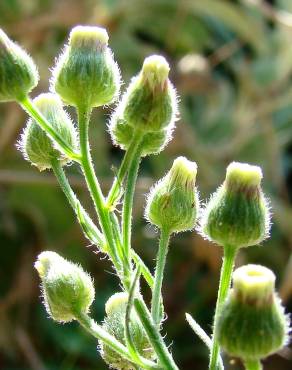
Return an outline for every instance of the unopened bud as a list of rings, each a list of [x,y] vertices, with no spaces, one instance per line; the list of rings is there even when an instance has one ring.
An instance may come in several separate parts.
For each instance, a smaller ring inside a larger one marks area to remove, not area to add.
[[[66,104],[75,106],[86,105],[90,107],[95,107],[111,103],[117,97],[120,86],[120,76],[119,69],[113,58],[112,53],[108,46],[108,35],[105,29],[99,27],[83,26],[78,26],[73,28],[70,34],[68,45],[58,60],[53,72],[52,87],[62,98]]]
[[[124,345],[126,344],[125,335],[125,318],[128,300],[128,294],[124,292],[119,292],[110,297],[105,306],[106,316],[104,320],[103,327],[107,332],[113,336]],[[145,358],[149,359],[153,359],[154,353],[144,330],[134,310],[131,312],[130,333],[135,344],[135,346],[139,354]],[[135,368],[134,364],[123,358],[100,340],[100,353],[104,360],[111,368],[119,370],[132,370]]]
[[[23,154],[25,159],[29,161],[41,171],[52,167],[52,160],[58,160],[63,165],[67,164],[71,160],[59,151],[55,143],[48,136],[44,130],[39,126],[35,120],[30,119],[22,135],[18,145]],[[70,147],[75,148],[77,144],[77,134],[74,126],[69,116],[63,108],[61,100],[57,95],[49,93],[39,95],[35,100],[34,98],[34,104],[51,125],[51,126],[63,139]]]
[[[262,170],[259,167],[246,164],[233,162],[228,166],[225,181],[212,196],[203,213],[200,230],[205,237],[223,246],[230,246],[236,248],[245,247],[257,244],[261,242],[268,236],[270,225],[269,207],[261,189]]]
[[[289,330],[289,324],[280,301],[274,290],[275,276],[272,271],[265,267],[258,265],[249,265],[238,268],[233,275],[233,288],[230,293],[221,310],[218,322],[218,338],[221,346],[227,353],[233,356],[239,357],[244,360],[259,360],[268,356],[277,351],[286,344]]]
[[[37,84],[39,77],[37,69],[31,57],[18,45],[10,40],[6,34],[0,28],[0,102],[11,101],[22,101]]]
[[[147,201],[145,214],[147,219],[153,224],[170,232],[179,232],[189,230],[195,226],[198,210],[198,197],[195,185],[197,170],[197,164],[188,160],[184,157],[178,157],[174,162],[172,167],[165,177],[156,184],[151,191]]]
[[[169,70],[169,66],[166,60],[161,56],[154,55],[145,59],[142,69],[138,75],[133,78],[121,101],[112,117],[110,125],[110,130],[114,143],[118,145],[123,149],[128,148],[134,135],[139,131],[142,138],[143,136],[142,155],[157,153],[162,150],[170,139],[177,112],[177,102],[175,90],[168,78]]]
[[[42,289],[45,307],[50,316],[55,320],[59,322],[69,322],[75,319],[75,317],[82,313],[87,313],[94,299],[94,286],[91,278],[81,267],[66,260],[54,252],[47,251],[41,253],[35,263],[35,267],[39,274],[42,284]]]

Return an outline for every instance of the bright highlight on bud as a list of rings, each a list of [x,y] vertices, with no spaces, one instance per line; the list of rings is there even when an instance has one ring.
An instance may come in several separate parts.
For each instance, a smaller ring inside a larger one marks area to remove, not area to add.
[[[60,152],[54,142],[50,139],[46,133],[34,120],[30,119],[22,135],[18,145],[23,154],[25,159],[29,161],[41,171],[52,168],[52,160],[58,160],[63,165],[69,163],[70,159]],[[34,98],[34,104],[51,125],[54,130],[63,138],[70,147],[76,148],[77,144],[77,134],[74,126],[68,114],[64,111],[62,103],[60,99],[57,95],[49,93],[39,95],[35,100]]]
[[[37,84],[39,79],[39,78],[37,69],[31,57],[18,45],[10,40],[6,34],[0,28],[0,102],[11,101],[22,101]]]
[[[269,269],[263,266],[250,264],[241,267],[236,270],[233,275],[233,283],[234,293],[240,300],[248,302],[252,302],[254,304],[261,304],[263,305],[269,303],[271,301],[275,286],[275,276],[273,272]]]
[[[270,219],[269,208],[260,186],[262,175],[261,168],[247,164],[233,162],[228,166],[226,174],[226,179],[222,186],[213,194],[203,213],[201,222],[200,231],[204,236],[222,246],[230,246],[236,248],[245,247],[258,244],[268,236],[270,227]]]
[[[184,231],[192,229],[195,225],[198,208],[198,197],[195,185],[197,170],[197,164],[188,160],[184,157],[178,157],[174,162],[172,167],[165,177],[158,182],[153,188],[148,198],[145,213],[146,218],[153,224],[171,233]]]
[[[124,292],[119,292],[110,297],[105,306],[106,316],[104,320],[103,327],[108,333],[112,335],[123,344],[126,345],[125,334],[125,318],[128,299],[128,294]],[[150,359],[154,359],[154,352],[143,328],[134,310],[133,310],[131,314],[130,331],[138,353],[145,358]],[[100,353],[104,360],[111,368],[119,370],[131,370],[135,369],[134,364],[123,358],[102,342],[100,342]]]
[[[99,27],[83,26],[77,26],[72,29],[69,38],[69,44],[65,49],[63,55],[61,55],[53,71],[52,87],[62,98],[68,105],[95,107],[111,103],[117,97],[120,86],[120,76],[119,69],[113,58],[112,52],[108,47],[108,35],[105,29]]]
[[[125,150],[130,146],[134,136],[138,136],[143,139],[142,152],[143,156],[150,154],[157,153],[163,149],[170,139],[177,113],[177,100],[175,91],[171,83],[168,78],[169,70],[169,65],[163,56],[154,55],[145,59],[142,69],[138,75],[133,78],[129,86],[111,119],[110,128],[110,132],[114,143]]]
[[[59,322],[68,322],[73,320],[81,313],[87,313],[94,299],[94,286],[91,278],[81,267],[66,260],[54,252],[47,251],[41,253],[35,263],[35,267],[38,272],[41,279],[44,302],[47,311],[52,318],[53,319]]]
[[[239,357],[245,361],[262,359],[277,351],[286,344],[289,328],[289,323],[281,303],[274,290],[275,276],[272,271],[265,267],[258,265],[249,265],[241,267],[234,272],[233,277],[233,288],[230,293],[221,310],[218,325],[218,338],[221,346],[227,353],[233,356]]]
[[[164,57],[157,55],[153,55],[145,58],[142,69],[141,76],[145,83],[148,83],[152,90],[159,89],[163,90],[167,82],[170,69],[169,65]]]
[[[109,37],[107,31],[103,28],[99,27],[83,26],[77,26],[72,29],[69,38],[69,43],[70,47],[76,48],[80,48],[84,47],[89,49],[94,48],[97,50],[105,48],[108,44]]]

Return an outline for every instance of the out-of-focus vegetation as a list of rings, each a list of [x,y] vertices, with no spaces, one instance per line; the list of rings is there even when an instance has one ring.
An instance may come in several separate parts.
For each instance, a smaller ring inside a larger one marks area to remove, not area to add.
[[[102,0],[0,0],[0,26],[31,53],[40,69],[41,80],[33,96],[48,89],[49,69],[63,44],[71,27],[77,24],[97,24],[106,27],[110,35],[110,43],[121,69],[125,83],[138,71],[145,56],[156,52],[166,56],[172,67],[172,79],[179,93],[181,117],[173,140],[162,154],[150,157],[143,161],[142,174],[135,200],[134,246],[141,253],[152,268],[157,246],[156,233],[143,220],[144,194],[152,184],[165,173],[176,156],[183,155],[199,163],[198,181],[202,200],[206,198],[223,180],[226,165],[233,160],[245,161],[262,166],[264,173],[264,190],[270,196],[274,222],[271,238],[261,247],[248,248],[240,253],[239,263],[252,262],[264,264],[276,272],[280,294],[288,310],[292,309],[292,40],[292,0],[276,0],[272,1],[250,0],[227,1],[221,0]],[[32,266],[36,256],[41,250],[52,249],[75,261],[80,262],[95,278],[96,288],[95,317],[101,321],[104,314],[104,303],[111,293],[119,289],[117,278],[111,274],[110,265],[89,247],[73,217],[73,213],[51,174],[41,174],[24,161],[14,145],[27,117],[16,104],[0,105],[0,368],[7,370],[37,370],[106,369],[96,350],[96,343],[74,324],[62,326],[46,319],[46,314],[40,302],[37,276]],[[166,308],[169,318],[166,327],[169,338],[175,338],[173,353],[183,369],[202,369],[207,367],[207,350],[194,336],[184,319],[184,312],[191,312],[206,330],[210,331],[217,290],[221,253],[218,247],[210,245],[193,232],[174,237],[171,246],[164,290]],[[113,148],[105,129],[110,109],[95,113],[91,131],[91,142],[97,171],[103,185],[107,189],[121,154],[120,150]],[[292,351],[288,348],[265,362],[265,370],[291,369]],[[76,166],[68,168],[74,187],[86,206],[90,203],[81,174]],[[235,360],[229,364],[229,369],[240,369],[241,365]]]

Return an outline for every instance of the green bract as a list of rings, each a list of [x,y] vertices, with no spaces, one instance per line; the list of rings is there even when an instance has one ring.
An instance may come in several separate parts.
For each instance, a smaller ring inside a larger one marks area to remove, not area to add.
[[[104,329],[122,343],[125,344],[125,318],[128,299],[128,294],[124,292],[119,292],[110,297],[105,306],[106,314],[103,325]],[[131,313],[130,331],[136,348],[139,354],[146,358],[151,359],[154,355],[153,351],[145,332],[135,312]],[[114,369],[121,370],[134,370],[136,367],[130,362],[123,358],[102,342],[100,342],[100,351],[103,358],[108,365]]]
[[[20,101],[25,98],[30,91],[37,85],[39,78],[37,69],[31,57],[18,45],[10,40],[6,34],[0,28],[0,102],[19,100]]]
[[[177,106],[175,90],[168,78],[169,66],[166,60],[160,56],[154,55],[145,59],[141,72],[137,76],[133,78],[128,88],[117,107],[112,117],[110,125],[110,131],[113,141],[123,149],[128,148],[134,136],[139,136],[143,138],[142,149],[142,155],[157,153],[162,150],[170,139],[177,112]]]
[[[35,120],[31,119],[30,118],[19,142],[19,147],[23,154],[25,159],[29,161],[41,171],[52,167],[52,160],[59,160],[63,166],[64,165],[71,161],[65,155],[61,153],[57,146],[40,127]],[[77,144],[77,134],[74,126],[68,114],[64,111],[61,100],[57,95],[49,93],[39,95],[35,100],[34,98],[34,104],[51,125],[51,126],[62,138],[70,147],[74,148]]]
[[[233,162],[228,166],[225,181],[221,187],[213,194],[203,213],[200,230],[205,237],[223,246],[232,246],[236,248],[245,247],[258,244],[266,238],[269,232],[270,218],[267,202],[262,192],[260,185],[262,177],[262,173],[259,167],[246,164]]]
[[[81,267],[66,260],[54,252],[46,251],[39,255],[35,265],[41,279],[44,302],[47,311],[52,318],[59,322],[68,322],[73,320],[82,313],[87,313],[94,299],[94,286],[91,278]]]
[[[233,356],[239,357],[244,360],[259,360],[277,351],[286,343],[288,332],[288,322],[280,301],[274,291],[275,277],[272,271],[263,266],[255,265],[248,265],[238,268],[233,275],[233,288],[230,293],[220,312],[218,324],[218,333],[219,341],[224,350]]]
[[[172,167],[165,177],[162,179],[153,187],[147,200],[147,204],[145,214],[147,219],[152,223],[162,229],[172,232],[177,232],[189,230],[194,228],[198,211],[198,197],[195,185],[197,170],[197,166],[195,162],[192,162],[183,157],[179,157],[174,162]]]
[[[82,106],[95,107],[111,103],[118,95],[120,84],[120,76],[119,69],[113,58],[112,52],[108,47],[108,36],[106,30],[98,27],[82,26],[77,26],[71,30],[68,44],[63,53],[59,58],[53,72],[52,84],[52,88],[61,96],[65,103],[75,106]]]

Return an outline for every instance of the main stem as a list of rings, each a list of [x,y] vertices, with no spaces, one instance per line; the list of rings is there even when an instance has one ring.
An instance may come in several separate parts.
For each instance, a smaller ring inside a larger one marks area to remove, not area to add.
[[[213,330],[213,334],[211,352],[210,360],[209,365],[209,370],[217,370],[218,366],[219,345],[217,337],[217,329],[220,310],[222,305],[225,300],[227,295],[230,288],[232,274],[236,253],[236,248],[232,246],[224,246],[224,253],[223,262],[221,270],[219,288],[217,299],[214,319]]]
[[[161,320],[161,316],[160,312],[161,308],[161,294],[162,284],[165,266],[166,262],[166,258],[168,250],[168,246],[170,237],[170,232],[166,229],[161,229],[161,235],[159,244],[159,248],[157,256],[154,283],[151,306],[151,312],[153,320],[159,330]]]
[[[131,246],[131,237],[132,217],[133,199],[134,197],[135,187],[137,179],[140,160],[140,152],[136,151],[136,156],[132,158],[128,172],[126,187],[125,193],[123,201],[122,222],[122,237],[124,256],[125,263],[124,264],[124,274],[126,279],[129,279],[131,271],[131,252],[130,254]]]
[[[263,368],[262,364],[261,364],[260,360],[246,360],[244,361],[245,369],[248,370],[262,370]]]
[[[118,273],[122,272],[121,271],[121,262],[118,257],[117,251],[115,245],[109,218],[109,215],[106,208],[104,204],[104,200],[102,192],[94,171],[90,150],[88,133],[91,110],[88,106],[79,106],[77,110],[78,114],[79,131],[79,135],[81,156],[81,166],[85,176],[87,184],[94,202],[95,206],[99,219],[101,227],[106,239],[110,256]]]
[[[143,300],[138,298],[134,298],[134,306],[138,316],[145,330],[151,344],[158,358],[158,363],[162,365],[163,370],[179,370],[175,363],[156,326],[153,321],[149,312],[146,305]]]

